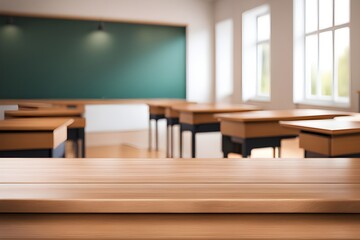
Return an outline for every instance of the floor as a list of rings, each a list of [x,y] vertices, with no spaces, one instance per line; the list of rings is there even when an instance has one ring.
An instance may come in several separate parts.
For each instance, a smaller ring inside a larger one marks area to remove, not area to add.
[[[165,138],[163,135],[159,140],[159,151],[152,150],[148,151],[148,145],[147,130],[139,130],[141,131],[123,132],[107,132],[87,133],[86,139],[87,147],[87,157],[92,158],[166,158],[165,145]],[[220,148],[218,145],[220,145],[219,136],[215,134],[203,134],[206,135],[197,139],[197,144],[200,149],[197,157],[202,158],[202,157],[211,158],[211,157],[218,158],[222,156]],[[292,139],[290,140],[284,140],[282,143],[281,156],[285,158],[302,158],[304,154],[303,150],[299,148],[299,144],[298,139]],[[273,150],[270,148],[265,148],[261,149],[256,149],[252,151],[251,158],[271,158],[273,155]],[[184,156],[186,157],[190,156],[189,147],[184,147]],[[178,156],[178,144],[175,140],[175,157]],[[241,156],[236,154],[232,154],[228,157],[233,157],[237,158]],[[189,141],[185,139],[184,146],[190,145]],[[213,144],[217,147],[212,147]],[[68,153],[71,155],[71,151]]]

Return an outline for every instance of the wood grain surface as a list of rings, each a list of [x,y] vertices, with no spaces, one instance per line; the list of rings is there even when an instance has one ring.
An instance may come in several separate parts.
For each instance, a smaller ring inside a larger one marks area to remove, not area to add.
[[[224,213],[335,213],[360,213],[360,163],[358,159],[282,159],[278,160],[266,159],[260,160],[230,159],[157,159],[35,159],[0,159],[0,212],[43,212],[92,213]]]
[[[174,110],[181,112],[202,113],[211,113],[215,114],[216,113],[237,112],[248,111],[261,110],[259,107],[251,105],[239,104],[214,104],[216,103],[210,104],[206,104],[201,104],[180,105],[178,105],[173,107]]]
[[[83,110],[79,109],[56,108],[55,108],[50,108],[48,109],[25,110],[11,110],[5,111],[5,118],[18,117],[81,117],[83,113]]]
[[[230,240],[240,239],[245,240],[257,240],[261,239],[274,240],[333,240],[338,239],[354,240],[360,238],[360,214],[0,214],[0,239],[123,239],[130,240],[164,239],[179,240],[192,239],[211,240],[215,239]]]
[[[325,134],[329,135],[333,135],[356,134],[360,134],[360,122],[352,121],[342,121],[330,119],[325,120],[317,120],[295,121],[281,121],[280,124],[285,127],[290,128],[317,133]]]
[[[0,239],[179,239],[298,239],[360,239],[360,159],[198,159],[5,159],[0,159]]]
[[[3,99],[5,100],[0,100],[0,105],[17,105],[23,103],[46,103],[50,104],[69,105],[100,105],[109,104],[111,105],[116,104],[114,105],[121,104],[146,104],[150,103],[154,101],[167,101],[171,100],[172,101],[176,99],[7,99],[9,100]],[[181,101],[183,99],[177,99]]]
[[[27,131],[52,131],[59,127],[63,126],[67,127],[73,123],[73,120],[70,118],[40,118],[32,119],[21,118],[17,119],[9,119],[0,121],[0,131],[22,131],[20,132]]]
[[[241,113],[235,113],[217,114],[216,117],[221,120],[225,120],[239,122],[259,122],[276,121],[301,120],[322,119],[326,119],[333,118],[339,116],[346,116],[351,115],[356,113],[351,113],[347,112],[326,110],[312,109],[293,109],[289,110],[277,110],[257,111]]]

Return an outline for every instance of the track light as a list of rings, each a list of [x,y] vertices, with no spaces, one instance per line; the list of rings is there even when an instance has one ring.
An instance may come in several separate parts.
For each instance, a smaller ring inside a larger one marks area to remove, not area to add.
[[[10,17],[7,17],[6,21],[6,25],[13,25],[14,24],[14,20],[12,16],[8,16]]]
[[[97,30],[102,31],[104,30],[104,23],[103,22],[99,22],[97,29]]]

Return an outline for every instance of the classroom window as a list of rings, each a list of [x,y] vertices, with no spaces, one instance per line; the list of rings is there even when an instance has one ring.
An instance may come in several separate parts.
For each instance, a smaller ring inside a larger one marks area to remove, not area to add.
[[[233,19],[226,19],[216,24],[215,35],[216,33],[216,102],[230,102],[233,92],[233,51],[234,53],[233,44]]]
[[[350,96],[350,0],[294,0],[295,22],[295,39],[294,66],[294,81],[303,82],[303,96],[299,96],[298,92],[301,85],[295,82],[294,95],[298,94],[298,100],[303,100],[315,103],[345,104],[348,105]],[[305,74],[298,74],[301,70]],[[301,49],[305,51],[301,55]],[[304,22],[302,25],[300,21]]]
[[[243,14],[243,83],[243,101],[252,100],[269,101],[271,93],[270,62],[270,55],[271,21],[269,5],[265,5],[251,10]]]

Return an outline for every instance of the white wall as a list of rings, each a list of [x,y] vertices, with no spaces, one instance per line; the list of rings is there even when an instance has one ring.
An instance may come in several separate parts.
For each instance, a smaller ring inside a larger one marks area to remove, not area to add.
[[[271,20],[271,92],[272,90],[270,103],[254,102],[249,102],[269,109],[280,109],[300,107],[313,107],[315,106],[294,105],[293,102],[293,0],[288,0],[217,0],[215,3],[215,24],[228,19],[234,19],[234,93],[232,97],[234,102],[242,102],[242,48],[242,14],[246,11],[264,4],[270,4]],[[351,0],[351,76],[352,80],[351,87],[351,105],[350,109],[340,109],[345,110],[358,111],[358,96],[357,91],[360,90],[360,68],[357,66],[360,61],[360,1],[356,0]]]
[[[187,99],[192,101],[203,102],[213,101],[214,97],[214,47],[213,6],[213,2],[208,0],[0,0],[0,11],[11,11],[25,13],[55,15],[65,15],[81,17],[102,18],[110,18],[129,21],[157,22],[171,24],[187,24]],[[131,120],[138,116],[130,114],[127,119],[122,117],[124,114],[119,107],[113,106],[108,106],[101,108],[94,106],[88,106],[87,110],[89,130],[94,131],[102,131],[111,129],[116,130],[128,125],[130,130],[139,127],[147,127]],[[103,118],[97,116],[105,115],[115,119],[120,119],[120,121],[110,123],[102,120]],[[146,108],[142,107],[132,106],[133,109],[137,108],[141,116],[147,115]],[[123,110],[128,109],[126,106]]]

